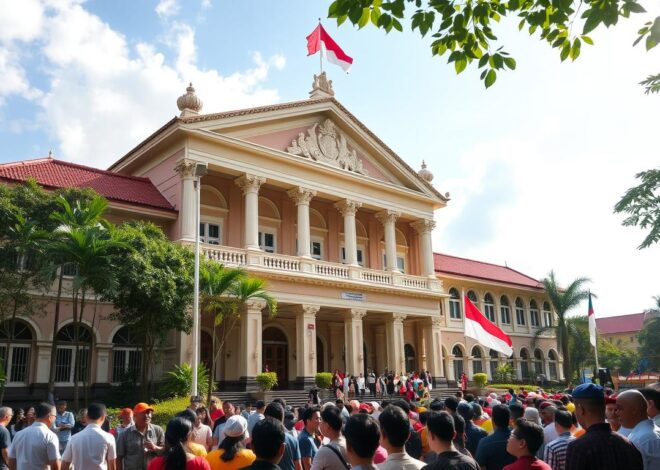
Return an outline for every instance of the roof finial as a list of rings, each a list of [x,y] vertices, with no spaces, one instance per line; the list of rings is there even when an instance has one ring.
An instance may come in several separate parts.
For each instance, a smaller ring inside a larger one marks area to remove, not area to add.
[[[53,155],[52,149],[50,149],[48,155],[48,159],[52,159],[54,158]]]
[[[193,115],[197,115],[203,106],[202,100],[196,95],[195,90],[191,81],[186,89],[186,93],[180,96],[177,100],[177,105],[181,113],[180,117],[185,117]]]
[[[329,98],[334,96],[334,91],[332,85],[332,80],[328,80],[325,72],[322,72],[318,75],[314,74],[314,79],[312,87],[312,91],[309,92],[310,98],[311,99]]]
[[[428,171],[427,166],[424,160],[423,160],[421,165],[421,169],[418,172],[419,177],[425,181],[429,183],[431,183],[434,177],[433,173],[429,170]]]

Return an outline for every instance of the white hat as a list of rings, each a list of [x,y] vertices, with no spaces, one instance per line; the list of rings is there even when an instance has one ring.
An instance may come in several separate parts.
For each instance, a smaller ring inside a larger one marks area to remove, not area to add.
[[[236,437],[243,436],[248,439],[249,435],[247,428],[247,420],[240,415],[235,415],[228,418],[224,426],[223,431],[224,435],[228,437]]]

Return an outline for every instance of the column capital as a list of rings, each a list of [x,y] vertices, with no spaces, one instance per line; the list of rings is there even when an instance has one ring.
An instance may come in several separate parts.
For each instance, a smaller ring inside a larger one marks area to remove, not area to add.
[[[287,195],[298,205],[303,204],[309,204],[312,198],[316,196],[317,192],[311,189],[300,187],[296,187],[287,191]]]
[[[245,307],[248,312],[254,312],[252,313],[260,312],[266,307],[266,303],[264,300],[258,299],[250,299],[252,300],[248,300],[245,304]]]
[[[338,209],[340,213],[344,216],[349,215],[355,215],[358,209],[362,206],[361,202],[354,201],[347,199],[334,203],[334,207]]]
[[[344,313],[344,318],[348,320],[361,320],[365,317],[367,313],[366,310],[362,309],[347,309]]]
[[[429,317],[428,320],[428,324],[433,328],[441,328],[443,323],[442,318],[438,316],[438,317],[433,316],[435,317]]]
[[[429,219],[421,219],[408,224],[419,234],[431,233],[434,228],[435,228],[436,224],[435,220]]]
[[[392,315],[392,321],[396,322],[400,322],[402,323],[407,317],[407,315],[406,314],[394,313]]]
[[[257,193],[260,187],[266,180],[266,178],[250,174],[245,174],[235,180],[235,184],[241,188],[244,195],[248,193]]]
[[[310,317],[316,317],[317,314],[320,309],[320,305],[302,304],[297,306],[297,309],[302,315]]]
[[[184,158],[184,159],[178,161],[174,168],[175,171],[180,174],[181,178],[193,178],[194,174],[195,168],[198,162],[194,160]]]
[[[401,213],[397,211],[388,210],[384,210],[375,214],[376,219],[380,221],[384,226],[388,223],[395,223],[398,218],[400,217]]]

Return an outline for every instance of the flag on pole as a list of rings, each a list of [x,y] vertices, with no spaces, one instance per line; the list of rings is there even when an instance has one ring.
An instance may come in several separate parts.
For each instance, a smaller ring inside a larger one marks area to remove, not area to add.
[[[588,314],[589,331],[590,343],[592,346],[596,347],[596,322],[595,315],[592,304],[592,297],[589,291]]]
[[[480,344],[484,346],[497,351],[509,357],[513,354],[512,342],[509,336],[505,334],[502,330],[485,317],[471,301],[467,296],[464,297],[465,311],[465,336],[475,339]]]
[[[354,60],[344,52],[325,30],[320,23],[318,25],[311,34],[307,36],[307,42],[308,56],[321,51],[322,56],[326,58],[330,62],[341,67],[344,71],[348,73]]]

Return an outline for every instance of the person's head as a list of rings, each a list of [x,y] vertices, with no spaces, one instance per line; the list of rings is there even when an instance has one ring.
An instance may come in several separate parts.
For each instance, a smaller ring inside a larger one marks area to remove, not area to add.
[[[462,416],[457,414],[453,416],[455,429],[456,433],[454,440],[458,447],[464,447],[466,439],[465,430],[466,422]]]
[[[222,461],[227,462],[233,460],[237,452],[243,447],[243,441],[249,437],[247,429],[247,421],[240,414],[229,417],[226,422],[223,429],[224,438],[218,448],[224,451],[220,458]]]
[[[357,413],[359,412],[360,404],[361,403],[357,400],[352,400],[348,403],[351,407],[351,412],[352,414]]]
[[[201,406],[202,406],[202,398],[199,396],[192,396],[191,395],[189,408],[193,410],[195,410]]]
[[[67,402],[64,400],[59,400],[57,403],[57,412],[60,414],[64,413],[67,409]]]
[[[284,420],[284,414],[285,414],[283,406],[279,403],[274,401],[267,405],[265,409],[263,414],[267,417],[271,417],[281,422],[285,421]]]
[[[386,448],[394,448],[396,449],[403,448],[410,435],[410,424],[408,416],[400,407],[391,405],[387,407],[378,417],[381,434],[381,440]]]
[[[266,417],[255,425],[252,432],[252,439],[251,443],[253,451],[259,460],[264,460],[276,464],[280,461],[285,451],[285,431],[282,423],[271,417]]]
[[[649,418],[655,418],[660,412],[660,391],[659,391],[649,387],[640,390],[640,391],[647,401],[647,414]]]
[[[197,417],[196,412],[189,408],[186,408],[180,412],[175,415],[175,417],[177,417],[185,419],[190,422],[191,427],[194,427],[197,421]]]
[[[473,420],[475,420],[480,419],[483,414],[483,410],[480,404],[475,402],[474,401],[471,405],[473,409]]]
[[[520,403],[516,402],[517,403],[512,403],[509,407],[511,417],[510,418],[511,424],[514,425],[518,419],[523,417],[525,410],[525,408]]]
[[[185,468],[187,460],[186,451],[184,447],[188,440],[192,430],[192,426],[188,420],[180,417],[176,417],[168,422],[165,433],[165,452],[163,455],[165,462],[165,470],[172,470]]]
[[[617,429],[620,425],[618,416],[617,411],[616,396],[613,395],[605,397],[605,416],[607,420],[610,424],[615,427],[612,429]]]
[[[464,399],[469,403],[470,403],[474,402],[475,398],[473,394],[469,393],[466,393]]]
[[[263,414],[264,411],[266,407],[266,405],[265,401],[261,400],[260,400],[256,402],[255,407],[257,412],[261,414]]]
[[[224,401],[222,404],[222,409],[224,414],[227,418],[234,415],[235,408],[231,401]]]
[[[492,420],[493,426],[502,429],[507,429],[509,425],[510,417],[510,413],[509,408],[505,405],[500,405],[493,406],[492,415]]]
[[[50,428],[54,424],[56,417],[56,410],[54,406],[49,403],[44,402],[39,404],[36,408],[32,410],[33,415],[35,419],[45,424]]]
[[[473,418],[474,412],[473,408],[470,403],[467,403],[463,402],[458,404],[457,410],[457,414],[463,418],[466,422],[472,420]]]
[[[453,414],[455,414],[459,403],[459,399],[456,397],[451,396],[446,398],[444,402],[445,408]]]
[[[36,414],[35,407],[30,406],[26,409],[25,414],[25,418],[29,424],[30,423],[33,422],[36,418]]]
[[[339,398],[335,400],[335,404],[340,410],[343,409],[344,405],[343,399]]]
[[[445,411],[436,412],[434,411],[429,414],[427,421],[427,426],[429,437],[429,445],[433,451],[440,452],[451,447],[453,441],[456,436],[455,426],[455,422],[452,415]]]
[[[123,426],[128,426],[132,424],[133,422],[133,410],[130,408],[123,408],[120,412],[119,417],[120,421]]]
[[[524,419],[537,424],[542,425],[542,423],[539,412],[536,408],[532,407],[529,407],[524,410],[523,415]],[[518,420],[513,420],[513,424],[514,426],[517,421]]]
[[[566,432],[569,432],[573,425],[573,415],[569,411],[565,410],[556,410],[554,417],[555,421],[554,422],[556,432],[559,434]]]
[[[544,433],[543,428],[539,425],[523,419],[516,421],[516,428],[512,431],[508,440],[506,449],[508,453],[516,457],[529,456],[534,456],[543,444],[544,440]]]
[[[514,395],[514,393],[515,393],[513,388],[509,388],[508,391],[509,394]]]
[[[195,410],[197,417],[196,425],[202,424],[209,425],[211,424],[208,409],[203,405],[201,405]]]
[[[8,407],[0,407],[0,425],[6,426],[11,420],[13,416],[13,412],[12,408]]]
[[[307,432],[311,434],[316,432],[320,424],[320,412],[318,407],[314,406],[313,407],[309,407],[304,410],[302,417]]]
[[[105,405],[101,403],[91,403],[87,409],[86,414],[86,418],[88,423],[94,423],[100,425],[105,421],[107,414],[107,410]]]
[[[376,420],[368,414],[361,413],[352,416],[348,419],[344,428],[344,436],[346,440],[346,446],[348,458],[351,463],[355,465],[365,462],[373,462],[373,458],[380,442],[380,432],[378,424]]]
[[[575,414],[579,424],[586,429],[593,424],[604,422],[605,416],[605,397],[603,388],[596,384],[588,383],[579,385],[573,389],[573,397],[575,405]]]
[[[321,422],[320,427],[321,433],[329,438],[336,438],[341,434],[341,430],[343,423],[340,409],[333,405],[329,405],[324,407],[320,413]]]
[[[87,408],[81,408],[78,412],[76,417],[79,422],[83,424],[87,424]]]
[[[151,421],[154,409],[146,403],[141,402],[136,405],[133,410],[135,425],[139,428],[143,428],[152,422]]]
[[[647,409],[648,405],[643,395],[637,390],[628,390],[621,393],[617,396],[617,414],[622,427],[631,428],[635,427],[638,423],[647,419]]]
[[[557,408],[550,402],[544,402],[539,405],[539,410],[542,421],[544,425],[551,424],[554,420],[554,414]]]

